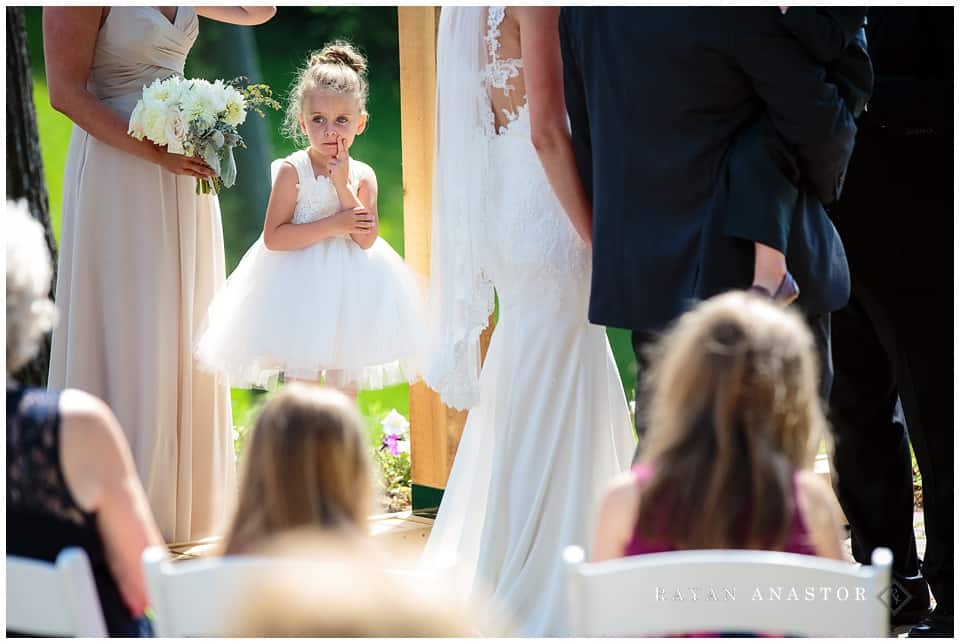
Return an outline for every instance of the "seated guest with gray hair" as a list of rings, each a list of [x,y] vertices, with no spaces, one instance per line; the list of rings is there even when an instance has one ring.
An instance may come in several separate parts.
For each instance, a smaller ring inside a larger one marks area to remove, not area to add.
[[[88,554],[108,632],[113,636],[151,636],[150,626],[144,614],[149,599],[139,557],[147,546],[163,543],[150,511],[122,430],[112,412],[101,400],[79,390],[49,391],[21,386],[11,377],[37,353],[39,341],[56,322],[56,308],[47,296],[53,272],[41,225],[30,217],[25,203],[7,203],[6,226],[7,441],[7,554],[53,562],[63,548],[79,545]]]

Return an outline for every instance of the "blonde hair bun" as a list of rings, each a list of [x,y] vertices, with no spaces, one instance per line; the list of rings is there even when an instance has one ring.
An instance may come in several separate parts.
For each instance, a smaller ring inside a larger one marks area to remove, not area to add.
[[[310,67],[318,65],[325,64],[343,65],[352,69],[359,75],[365,74],[367,70],[367,65],[365,57],[361,54],[349,43],[342,41],[337,41],[327,45],[321,50],[312,54],[310,60]]]

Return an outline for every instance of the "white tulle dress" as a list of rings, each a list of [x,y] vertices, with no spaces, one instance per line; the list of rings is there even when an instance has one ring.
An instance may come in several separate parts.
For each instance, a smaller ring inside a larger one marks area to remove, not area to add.
[[[204,329],[195,352],[203,367],[225,375],[233,388],[271,388],[282,371],[285,378],[316,380],[324,376],[328,383],[374,389],[414,379],[418,371],[417,358],[422,354],[424,294],[416,276],[387,242],[380,237],[369,249],[364,250],[347,235],[328,238],[301,250],[275,251],[265,248],[262,235],[248,251],[210,305]],[[334,186],[326,176],[315,176],[308,154],[302,150],[272,164],[273,177],[285,161],[297,170],[299,181],[297,203],[291,223],[302,224],[328,217],[342,209]],[[365,164],[350,158],[349,181],[356,186]]]

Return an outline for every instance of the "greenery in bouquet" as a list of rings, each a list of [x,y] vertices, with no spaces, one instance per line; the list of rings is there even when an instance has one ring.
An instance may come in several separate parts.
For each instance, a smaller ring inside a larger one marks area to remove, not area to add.
[[[219,193],[222,188],[233,187],[237,176],[234,147],[246,147],[238,129],[245,121],[249,109],[264,117],[263,108],[279,109],[280,105],[272,96],[272,90],[265,84],[252,84],[243,76],[226,82],[222,80],[188,79],[174,76],[163,80],[157,80],[143,88],[143,93],[130,117],[128,132],[139,140],[147,139],[172,153],[199,157],[216,173],[213,178],[197,179],[197,193]]]

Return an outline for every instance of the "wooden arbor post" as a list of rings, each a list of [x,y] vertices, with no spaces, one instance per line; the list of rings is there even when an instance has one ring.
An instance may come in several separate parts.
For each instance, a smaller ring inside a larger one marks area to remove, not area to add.
[[[404,207],[404,246],[406,262],[425,279],[429,278],[430,264],[431,217],[435,114],[437,29],[440,15],[440,7],[398,7]],[[467,413],[446,408],[435,392],[420,381],[410,387],[412,483],[413,509],[429,513],[437,508],[455,455]],[[492,329],[492,323],[480,343],[484,354]]]

